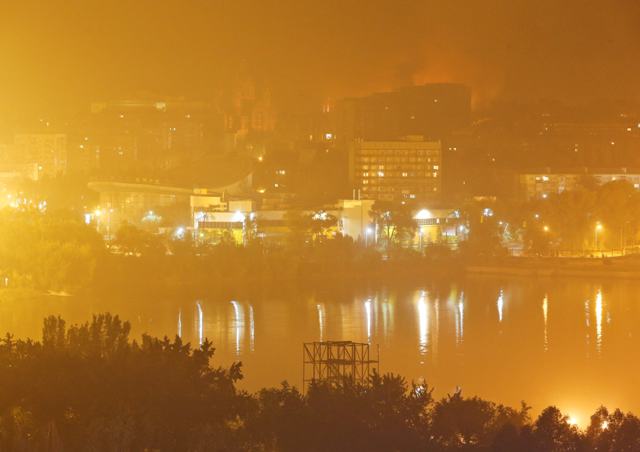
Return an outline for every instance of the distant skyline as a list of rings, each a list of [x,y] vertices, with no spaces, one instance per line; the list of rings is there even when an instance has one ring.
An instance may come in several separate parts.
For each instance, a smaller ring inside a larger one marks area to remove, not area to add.
[[[40,1],[27,0],[5,4],[0,19],[0,114],[85,110],[92,100],[129,97],[139,92],[208,99],[240,78],[250,77],[273,88],[275,96],[290,105],[393,89],[401,86],[433,82],[463,82],[472,88],[476,106],[498,99],[531,101],[551,99],[575,103],[596,99],[637,101],[640,97],[640,2],[633,0],[583,1],[467,0],[431,1],[278,1],[114,0],[109,2],[56,0]]]

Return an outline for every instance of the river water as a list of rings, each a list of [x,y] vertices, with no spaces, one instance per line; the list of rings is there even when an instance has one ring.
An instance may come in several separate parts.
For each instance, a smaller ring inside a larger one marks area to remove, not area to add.
[[[585,425],[590,414],[601,404],[640,413],[640,393],[637,382],[640,369],[640,282],[624,281],[593,282],[582,279],[507,279],[482,277],[457,282],[378,288],[325,288],[321,290],[287,290],[182,298],[133,296],[127,297],[48,297],[16,296],[0,291],[0,332],[11,331],[17,336],[40,338],[43,318],[51,314],[60,315],[71,323],[84,322],[94,313],[109,311],[131,321],[134,339],[144,332],[159,336],[180,334],[185,340],[196,344],[207,337],[216,347],[214,364],[226,365],[237,360],[242,360],[245,376],[240,386],[250,390],[276,385],[285,380],[300,387],[302,378],[302,345],[304,341],[351,340],[371,343],[372,355],[380,355],[380,371],[403,374],[408,380],[424,380],[435,389],[435,395],[443,395],[461,387],[465,395],[474,395],[515,406],[523,399],[537,411],[553,403]]]

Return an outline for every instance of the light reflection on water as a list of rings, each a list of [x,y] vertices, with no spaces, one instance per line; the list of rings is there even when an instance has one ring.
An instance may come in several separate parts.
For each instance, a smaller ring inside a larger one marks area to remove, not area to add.
[[[245,325],[244,318],[244,314],[242,306],[236,301],[232,299],[231,303],[233,307],[232,329],[229,329],[234,338],[235,348],[235,352],[236,356],[240,356],[243,346],[244,331]]]
[[[600,355],[602,348],[602,328],[603,308],[602,293],[599,289],[596,295],[595,306],[596,332],[596,350],[598,355]]]
[[[421,291],[417,301],[417,308],[419,327],[419,351],[422,356],[426,355],[428,351],[429,331],[429,315],[427,301],[427,296],[425,291]],[[424,360],[419,363],[424,365]]]
[[[317,304],[318,319],[319,341],[324,341],[324,327],[325,309],[324,304]]]
[[[456,344],[461,345],[464,340],[464,294],[462,291],[458,297],[458,301],[456,307]]]
[[[365,317],[367,337],[367,343],[371,343],[372,325],[372,309],[371,305],[372,303],[370,299],[366,301],[365,301],[364,305],[365,309]]]
[[[197,322],[198,338],[198,342],[201,346],[203,344],[204,336],[204,324],[203,326],[204,318],[204,314],[200,302],[196,302],[197,312],[198,310]]]
[[[542,305],[543,316],[544,326],[544,334],[543,347],[545,352],[548,351],[548,296],[545,294]]]
[[[459,385],[466,392],[516,406],[522,398],[536,407],[554,403],[570,407],[584,416],[601,404],[640,411],[640,395],[636,389],[634,375],[640,371],[640,308],[640,283],[622,282],[596,284],[582,280],[548,281],[475,279],[461,283],[365,290],[305,291],[284,294],[213,296],[196,299],[97,299],[49,297],[12,300],[5,292],[0,292],[0,334],[10,330],[20,337],[40,337],[43,317],[50,314],[62,315],[69,323],[85,322],[95,312],[114,311],[132,322],[132,336],[136,337],[145,332],[158,336],[179,334],[185,342],[200,343],[207,337],[215,347],[214,365],[227,365],[239,359],[243,362],[245,378],[240,385],[250,390],[287,380],[296,385],[301,383],[301,342],[321,340],[351,340],[380,345],[381,371],[399,373],[412,380],[423,378],[442,395]]]

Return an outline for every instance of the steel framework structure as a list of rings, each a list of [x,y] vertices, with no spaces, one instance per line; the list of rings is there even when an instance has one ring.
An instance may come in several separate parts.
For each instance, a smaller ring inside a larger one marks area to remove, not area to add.
[[[366,385],[373,370],[378,370],[379,358],[379,349],[377,359],[372,359],[370,355],[370,348],[368,343],[358,343],[350,341],[327,341],[323,342],[317,342],[303,343],[303,391],[314,381],[322,381],[337,383],[347,381]]]

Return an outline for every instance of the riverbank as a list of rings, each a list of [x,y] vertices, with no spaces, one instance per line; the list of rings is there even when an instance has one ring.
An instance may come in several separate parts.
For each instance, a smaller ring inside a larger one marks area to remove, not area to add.
[[[600,258],[558,258],[536,257],[512,257],[489,259],[482,262],[475,262],[464,267],[465,273],[469,275],[493,275],[539,277],[590,277],[595,276],[607,278],[634,279],[640,279],[640,258],[636,256]]]

